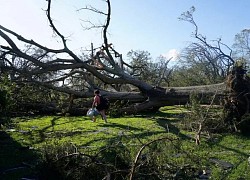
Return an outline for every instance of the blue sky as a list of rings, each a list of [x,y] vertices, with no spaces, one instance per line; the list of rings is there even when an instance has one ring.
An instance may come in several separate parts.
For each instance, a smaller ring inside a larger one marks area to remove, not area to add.
[[[250,15],[250,0],[122,0],[111,0],[112,9],[111,24],[109,30],[109,41],[126,59],[126,53],[131,50],[145,50],[151,53],[152,57],[155,58],[161,55],[169,56],[169,52],[178,52],[187,45],[187,43],[194,40],[191,35],[194,30],[193,26],[186,22],[178,20],[181,14],[193,6],[197,9],[194,14],[194,18],[199,27],[200,33],[206,36],[208,40],[212,40],[222,38],[223,42],[230,46],[233,44],[234,36],[242,30],[250,27],[250,23],[249,19]],[[32,39],[49,47],[61,48],[59,39],[54,37],[52,32],[48,25],[45,12],[46,4],[46,0],[0,0],[0,24],[30,39]],[[96,16],[89,12],[76,10],[89,4],[98,8],[105,9],[105,3],[101,0],[53,0],[52,5],[52,15],[55,23],[60,31],[62,31],[69,40],[69,46],[76,52],[89,48],[91,41],[98,47],[102,41],[102,33],[98,30],[87,31],[82,28],[87,26],[83,20],[90,20],[96,23],[103,21],[103,17]],[[4,40],[0,39],[0,42]]]

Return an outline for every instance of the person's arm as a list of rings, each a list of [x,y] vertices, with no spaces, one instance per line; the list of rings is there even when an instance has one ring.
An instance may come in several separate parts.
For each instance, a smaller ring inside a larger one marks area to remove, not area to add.
[[[95,96],[92,104],[92,108],[94,108],[96,103],[96,96]]]
[[[94,99],[92,106],[92,108],[96,107],[99,103],[100,105],[100,100],[99,96],[95,96]]]

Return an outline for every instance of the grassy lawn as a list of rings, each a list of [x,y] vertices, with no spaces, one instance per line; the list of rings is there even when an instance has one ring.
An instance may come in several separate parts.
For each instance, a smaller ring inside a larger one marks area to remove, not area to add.
[[[149,153],[160,159],[153,159],[158,162],[162,161],[167,162],[164,158],[168,157],[168,164],[175,163],[182,167],[189,166],[194,167],[202,172],[204,170],[211,179],[250,179],[250,166],[248,159],[250,156],[250,138],[242,136],[238,134],[202,134],[201,145],[196,145],[194,139],[195,132],[188,131],[180,128],[179,124],[183,119],[183,115],[187,110],[177,106],[163,107],[160,112],[148,115],[132,116],[117,118],[108,117],[108,123],[106,123],[99,117],[95,123],[91,122],[90,117],[74,117],[58,116],[14,118],[11,124],[1,127],[1,138],[0,142],[1,146],[0,174],[3,179],[19,179],[23,177],[31,178],[35,170],[35,166],[41,161],[43,149],[50,146],[54,146],[62,144],[71,144],[75,146],[79,152],[89,153],[93,153],[111,144],[117,146],[121,144],[129,150],[130,166],[135,158],[139,150],[144,144],[157,139],[165,137],[174,140],[174,145],[168,139],[164,141],[159,141],[159,147],[150,146],[150,148],[144,150],[145,154]],[[156,154],[159,150],[163,145],[163,151],[161,148],[161,153]],[[178,146],[177,149],[172,147]],[[154,161],[151,158],[150,162]]]

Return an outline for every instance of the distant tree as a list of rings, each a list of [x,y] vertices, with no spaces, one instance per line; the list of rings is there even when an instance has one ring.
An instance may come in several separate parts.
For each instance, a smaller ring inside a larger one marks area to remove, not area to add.
[[[194,66],[190,66],[190,64],[189,64],[185,66],[184,63],[183,64],[179,66],[175,66],[175,67],[171,75],[170,82],[172,87],[173,86],[178,87],[193,86],[197,86],[203,84],[205,85],[212,84],[212,83],[208,76],[203,69],[204,68],[204,64],[197,64],[197,62]],[[221,79],[220,83],[222,81]],[[217,81],[216,83],[218,83]]]
[[[149,52],[148,51],[136,50],[137,51],[132,50],[127,53],[128,60],[130,61],[131,68],[129,69],[129,73],[134,76],[141,80],[145,81],[146,82],[150,82],[150,81],[152,74],[151,63],[152,65],[152,59]]]
[[[159,56],[154,62],[150,56],[150,53],[146,51],[141,51],[139,50],[135,51],[131,50],[127,55],[129,59],[131,66],[130,70],[130,74],[135,76],[139,78],[139,79],[151,84],[154,86],[169,86],[169,75],[171,74],[171,70],[168,66],[169,63],[171,59],[167,59],[163,56]]]
[[[213,40],[212,43],[208,43],[207,38],[199,33],[197,24],[194,20],[193,15],[195,9],[193,6],[190,10],[186,12],[181,15],[180,20],[186,21],[192,24],[195,28],[193,35],[197,42],[193,42],[182,51],[181,56],[181,63],[185,68],[189,67],[191,72],[197,74],[196,78],[204,78],[204,80],[198,80],[198,82],[202,82],[206,84],[211,84],[221,82],[228,74],[235,61],[232,56],[232,50],[228,46],[223,43],[221,39]]]
[[[172,58],[168,59],[167,58],[163,56],[159,56],[154,64],[153,73],[154,71],[155,77],[154,82],[155,86],[159,86],[168,87],[170,86],[170,76],[172,72],[173,68],[169,66],[169,62],[170,62]]]
[[[237,60],[238,59],[245,61],[249,66],[250,62],[250,29],[244,29],[239,33],[235,35],[235,37],[234,41],[235,41],[233,45],[234,52],[234,56]]]

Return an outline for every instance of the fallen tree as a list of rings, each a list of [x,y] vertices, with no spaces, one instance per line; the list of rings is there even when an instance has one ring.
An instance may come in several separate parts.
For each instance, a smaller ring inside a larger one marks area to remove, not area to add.
[[[133,113],[143,111],[147,109],[157,109],[163,106],[177,104],[184,104],[188,102],[191,92],[196,93],[201,96],[208,95],[214,95],[223,96],[226,89],[225,83],[204,86],[186,87],[175,87],[169,88],[157,87],[140,80],[131,73],[131,69],[135,68],[123,61],[122,55],[114,49],[113,45],[108,40],[107,36],[111,15],[111,7],[110,0],[106,0],[107,6],[107,12],[102,12],[92,7],[83,8],[107,17],[103,27],[103,45],[96,48],[92,47],[90,55],[82,56],[76,54],[68,48],[67,39],[57,28],[52,19],[51,14],[51,5],[52,1],[48,0],[48,4],[46,12],[49,23],[54,32],[61,40],[63,48],[59,49],[55,49],[43,46],[35,41],[26,38],[7,28],[0,25],[0,36],[6,43],[0,45],[0,67],[2,73],[8,73],[11,81],[21,83],[31,83],[68,94],[71,99],[69,102],[69,107],[72,107],[73,100],[77,98],[89,98],[93,96],[93,89],[101,89],[102,95],[108,97],[110,101],[123,100],[130,102],[128,106],[121,110],[129,113]],[[192,18],[190,21],[190,16],[186,16],[185,19],[196,26],[195,37],[205,46],[214,50],[216,56],[228,62],[226,69],[234,62],[231,56],[224,54],[220,47],[222,42],[218,41],[218,46],[214,47],[208,44],[205,38],[198,35],[198,29]],[[115,87],[128,86],[129,85],[137,88],[137,91],[123,92]],[[27,46],[22,50],[15,41],[17,40]],[[68,58],[59,58],[59,54],[66,54]],[[78,82],[80,87],[72,86],[73,82]]]

